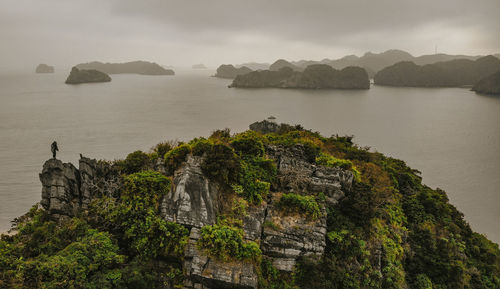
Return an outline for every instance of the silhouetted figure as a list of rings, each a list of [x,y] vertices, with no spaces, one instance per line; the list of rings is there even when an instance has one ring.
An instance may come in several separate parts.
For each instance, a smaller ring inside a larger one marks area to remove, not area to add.
[[[59,151],[57,144],[57,143],[55,140],[51,145],[51,149],[53,156],[54,159],[56,159],[56,152]]]

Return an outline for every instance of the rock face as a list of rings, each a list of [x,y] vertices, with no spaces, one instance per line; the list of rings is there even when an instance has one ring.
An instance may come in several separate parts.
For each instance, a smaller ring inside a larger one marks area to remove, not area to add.
[[[79,162],[79,169],[70,163],[64,163],[57,159],[50,159],[43,164],[43,169],[39,176],[42,186],[42,199],[41,204],[43,208],[47,210],[57,219],[72,217],[80,210],[86,210],[90,202],[93,198],[105,195],[114,196],[119,191],[121,183],[119,176],[112,172],[111,168],[108,164],[91,159],[82,156]]]
[[[50,66],[46,64],[39,64],[36,68],[35,72],[38,73],[54,73],[54,71],[55,71],[53,66]]]
[[[110,82],[111,78],[106,73],[96,70],[89,70],[79,69],[75,67],[73,67],[65,83],[68,84],[94,83],[99,82]]]
[[[380,71],[375,75],[374,80],[375,84],[393,86],[426,87],[450,87],[471,86],[478,82],[479,80],[500,70],[500,59],[490,55],[476,60],[459,59],[420,66],[410,61],[400,62],[385,68]]]
[[[318,89],[369,89],[370,83],[367,72],[363,68],[357,67],[347,67],[339,71],[326,64],[311,64],[302,72],[298,72],[289,67],[283,67],[277,71],[266,70],[262,71],[256,71],[243,75],[237,76],[230,87],[251,88],[262,88],[266,87],[287,88]]]
[[[153,75],[175,75],[174,71],[170,69],[166,69],[156,63],[144,61],[135,61],[123,63],[104,63],[96,61],[92,62],[79,64],[76,67],[80,69],[92,69],[100,71],[109,74],[130,74]]]
[[[210,225],[215,223],[218,210],[218,206],[217,202],[219,198],[219,193],[218,186],[214,183],[209,181],[203,174],[201,170],[201,157],[189,156],[186,162],[175,173],[173,182],[174,187],[164,199],[162,203],[162,213],[168,221],[173,221],[186,226],[200,228],[206,225]]]
[[[247,74],[248,73],[252,71],[251,69],[245,66],[243,66],[239,68],[237,68],[230,64],[226,65],[223,64],[218,67],[215,75],[213,76],[220,78],[224,78],[233,79],[239,75]]]
[[[499,71],[495,73],[482,79],[477,83],[473,86],[472,91],[473,91],[477,92],[475,93],[500,95],[500,71]]]
[[[350,189],[354,178],[352,172],[337,168],[329,168],[316,165],[311,160],[304,145],[297,144],[292,146],[270,145],[266,147],[267,156],[275,162],[278,173],[277,180],[273,187],[270,198],[258,205],[249,206],[242,220],[244,239],[258,243],[265,258],[269,258],[278,270],[289,272],[293,270],[299,257],[319,258],[323,254],[326,244],[326,216],[325,205],[334,204]],[[185,278],[184,288],[237,288],[246,289],[257,288],[258,284],[257,268],[248,261],[221,261],[206,254],[197,247],[197,242],[200,238],[200,231],[203,226],[215,224],[222,209],[222,190],[219,184],[205,176],[201,168],[203,156],[188,155],[186,159],[174,173],[172,188],[161,201],[159,214],[167,220],[181,224],[190,230],[189,240],[182,261]],[[42,206],[51,213],[55,219],[60,220],[74,216],[81,210],[86,211],[91,200],[103,196],[118,197],[121,184],[119,173],[113,170],[112,164],[91,159],[81,156],[78,169],[72,165],[55,159],[50,159],[44,164],[40,179],[42,183]],[[324,194],[325,198],[318,202],[321,209],[321,217],[311,220],[305,216],[282,211],[277,205],[282,193],[293,193],[301,194]],[[278,131],[285,128],[273,122],[265,121],[252,124],[251,128],[257,131]],[[160,172],[166,172],[159,160],[154,167]]]

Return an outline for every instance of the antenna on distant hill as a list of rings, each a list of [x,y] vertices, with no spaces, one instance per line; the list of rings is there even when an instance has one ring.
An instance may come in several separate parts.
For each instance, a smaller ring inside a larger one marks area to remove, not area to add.
[[[435,46],[435,54],[437,54],[437,43]]]

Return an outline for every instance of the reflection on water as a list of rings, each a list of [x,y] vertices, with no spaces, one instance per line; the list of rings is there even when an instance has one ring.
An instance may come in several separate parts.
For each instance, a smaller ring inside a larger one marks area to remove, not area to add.
[[[405,160],[413,167],[423,172],[424,182],[431,187],[438,186],[447,191],[452,203],[462,211],[475,230],[486,234],[496,242],[500,242],[500,210],[496,205],[500,198],[500,98],[477,95],[465,89],[451,88],[439,89],[395,88],[374,86],[368,91],[256,89],[227,89],[230,81],[208,77],[213,71],[178,71],[176,76],[113,75],[110,83],[69,86],[64,84],[66,74],[36,75],[0,75],[0,231],[7,230],[9,220],[25,212],[31,205],[40,200],[41,187],[38,178],[43,162],[50,157],[50,143],[56,139],[61,149],[58,158],[76,163],[80,152],[89,157],[112,159],[125,157],[128,153],[138,149],[147,150],[160,141],[177,138],[186,140],[198,136],[208,136],[213,129],[229,127],[234,131],[244,131],[250,123],[275,115],[278,121],[302,125],[328,136],[332,134],[354,134],[356,143]]]

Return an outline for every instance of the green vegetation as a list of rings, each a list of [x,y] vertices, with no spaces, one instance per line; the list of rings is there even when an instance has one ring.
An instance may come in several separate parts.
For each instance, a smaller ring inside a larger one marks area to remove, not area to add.
[[[350,160],[343,159],[339,159],[333,156],[326,153],[320,153],[318,157],[316,157],[316,163],[323,166],[332,167],[338,167],[347,170],[351,170],[353,173],[356,180],[360,181],[360,173]]]
[[[282,210],[288,213],[304,214],[304,215],[313,220],[318,219],[321,215],[321,211],[319,206],[314,196],[305,196],[292,193],[287,194],[283,194],[280,199],[277,203],[277,206]]]
[[[244,241],[244,233],[242,229],[224,224],[213,224],[215,225],[205,226],[201,230],[201,237],[198,241],[198,247],[210,255],[224,261],[234,260],[244,260],[257,261],[261,255],[261,251],[257,243],[250,241]]]
[[[169,174],[173,174],[175,170],[179,168],[182,163],[186,160],[187,155],[191,153],[191,147],[187,144],[182,144],[167,152],[164,156],[165,164],[169,173]]]
[[[159,280],[166,279],[171,286],[182,283],[180,272],[183,251],[188,239],[188,230],[179,224],[166,221],[158,215],[159,199],[169,191],[171,183],[169,179],[157,172],[143,171],[123,177],[123,189],[118,199],[103,197],[94,201],[91,205],[89,214],[73,218],[60,225],[51,220],[46,212],[35,207],[26,215],[16,220],[15,228],[19,232],[13,236],[1,236],[0,245],[0,288],[156,288]],[[159,261],[168,257],[170,262]]]

